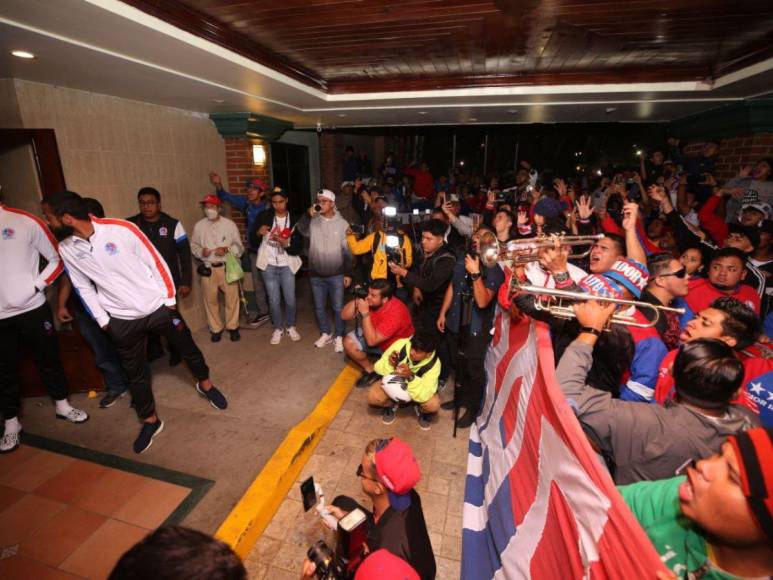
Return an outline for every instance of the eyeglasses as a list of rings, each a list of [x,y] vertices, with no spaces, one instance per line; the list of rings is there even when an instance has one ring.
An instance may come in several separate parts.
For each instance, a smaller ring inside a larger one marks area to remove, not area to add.
[[[379,480],[369,477],[368,476],[364,474],[364,471],[362,465],[360,464],[357,469],[356,473],[357,477],[359,477],[370,480],[371,481],[379,483]]]
[[[658,275],[662,277],[673,276],[681,279],[686,276],[687,272],[686,268],[681,268],[681,269],[675,272],[674,272],[665,273]]]

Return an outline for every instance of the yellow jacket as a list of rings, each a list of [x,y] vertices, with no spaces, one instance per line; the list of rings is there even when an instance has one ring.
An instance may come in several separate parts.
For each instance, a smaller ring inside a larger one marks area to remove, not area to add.
[[[385,233],[380,231],[371,233],[359,240],[352,234],[347,234],[347,242],[351,252],[355,256],[369,253],[373,253],[373,263],[370,275],[370,279],[382,279],[387,278],[388,271],[387,262],[387,255],[385,249]],[[403,267],[410,268],[412,264],[412,245],[407,235],[402,234]],[[374,243],[377,235],[379,240]]]

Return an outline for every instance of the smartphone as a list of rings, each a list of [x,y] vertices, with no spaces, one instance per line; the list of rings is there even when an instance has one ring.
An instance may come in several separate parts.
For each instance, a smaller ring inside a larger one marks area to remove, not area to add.
[[[313,476],[302,482],[300,487],[304,510],[306,512],[317,504],[317,497],[314,484]]]

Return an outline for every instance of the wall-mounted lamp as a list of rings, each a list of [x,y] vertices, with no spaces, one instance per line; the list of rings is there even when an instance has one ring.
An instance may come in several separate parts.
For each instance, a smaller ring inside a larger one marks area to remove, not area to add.
[[[264,145],[260,144],[253,144],[252,147],[253,164],[259,166],[265,166],[266,162],[266,150]]]

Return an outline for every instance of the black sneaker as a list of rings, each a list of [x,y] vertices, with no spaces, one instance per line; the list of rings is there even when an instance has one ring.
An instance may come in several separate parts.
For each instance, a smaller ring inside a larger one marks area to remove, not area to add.
[[[469,428],[475,419],[475,414],[468,409],[463,416],[459,417],[456,423],[457,428],[462,429]]]
[[[176,352],[172,351],[170,351],[169,361],[169,365],[170,367],[174,367],[180,364],[182,360],[182,358],[180,354]]]
[[[159,418],[155,423],[143,423],[140,433],[133,445],[133,449],[135,453],[140,454],[144,452],[151,447],[154,438],[163,430],[164,424]]]
[[[213,385],[208,391],[203,390],[198,382],[197,382],[195,387],[200,396],[208,400],[213,407],[219,410],[225,410],[228,405],[227,400],[223,394]]]
[[[454,403],[453,399],[441,403],[441,408],[445,410],[453,410],[454,408]]]
[[[370,386],[374,382],[379,379],[381,375],[380,375],[374,371],[372,372],[364,372],[356,382],[355,385],[356,388],[365,388]]]
[[[259,328],[266,324],[266,323],[270,321],[270,315],[267,313],[263,314],[256,314],[253,318],[248,321],[249,326],[252,328]]]
[[[222,337],[222,332],[218,332],[220,333],[211,333],[211,342],[216,343],[220,341]]]
[[[229,330],[230,338],[231,342],[236,342],[240,340],[240,333],[238,329],[232,329],[234,330]]]
[[[100,408],[109,408],[116,404],[117,401],[124,396],[125,392],[122,392],[118,394],[114,394],[108,393],[100,400],[99,405]]]
[[[432,414],[423,413],[419,413],[418,418],[418,424],[421,429],[427,431],[431,429],[432,418]]]
[[[383,424],[388,425],[392,424],[396,419],[396,412],[397,404],[389,407],[383,408],[382,413],[381,420]]]

